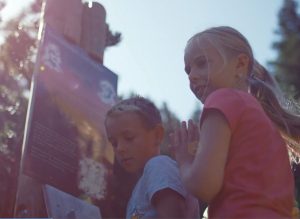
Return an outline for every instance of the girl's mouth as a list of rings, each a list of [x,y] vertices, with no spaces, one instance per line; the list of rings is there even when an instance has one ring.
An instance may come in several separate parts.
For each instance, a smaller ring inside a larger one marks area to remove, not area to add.
[[[130,164],[130,162],[134,159],[132,158],[125,158],[121,160],[121,163],[126,166]]]

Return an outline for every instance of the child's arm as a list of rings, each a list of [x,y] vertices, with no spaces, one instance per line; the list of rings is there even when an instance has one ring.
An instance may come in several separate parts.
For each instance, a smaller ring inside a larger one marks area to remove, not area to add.
[[[159,191],[154,194],[151,201],[155,208],[156,209],[158,218],[184,218],[186,210],[185,201],[184,197],[182,196],[177,192],[171,189],[167,188]]]
[[[200,131],[200,138],[198,148],[194,160],[191,160],[187,150],[187,146],[192,139],[189,136],[189,132],[184,122],[182,126],[175,134],[173,138],[175,148],[176,156],[180,165],[180,170],[184,183],[191,192],[202,200],[207,202],[211,201],[220,190],[223,184],[224,170],[227,158],[231,134],[231,131],[228,123],[224,115],[218,110],[211,109],[206,112]]]

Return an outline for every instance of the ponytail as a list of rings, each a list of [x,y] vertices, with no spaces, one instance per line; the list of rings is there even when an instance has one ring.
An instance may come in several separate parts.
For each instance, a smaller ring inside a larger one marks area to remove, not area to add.
[[[291,100],[285,97],[282,93],[277,83],[267,70],[255,60],[253,64],[252,70],[248,78],[250,92],[261,104],[264,110],[269,117],[276,125],[279,129],[288,147],[294,161],[299,162],[300,160],[300,108],[298,104]]]

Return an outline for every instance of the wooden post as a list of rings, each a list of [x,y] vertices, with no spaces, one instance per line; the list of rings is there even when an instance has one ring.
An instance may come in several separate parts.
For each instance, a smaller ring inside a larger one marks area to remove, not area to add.
[[[106,18],[106,12],[104,8],[101,4],[94,2],[90,6],[88,3],[82,4],[80,0],[47,0],[45,10],[45,22],[57,31],[63,34],[65,38],[73,43],[78,45],[86,51],[90,57],[103,64],[103,60],[104,52],[106,41],[107,25],[105,20]]]
[[[78,45],[80,44],[81,32],[81,22],[82,18],[83,6],[80,0],[63,0],[65,1],[57,0],[47,0],[46,2],[45,13],[44,18],[46,23],[56,30],[64,35],[66,39]]]
[[[106,14],[104,7],[100,3],[93,2],[92,7],[89,7],[87,3],[84,6],[83,13],[82,28],[81,47],[94,59],[103,64],[103,56],[105,47],[107,27],[105,20]]]
[[[64,13],[67,13],[67,16],[65,18],[65,24],[63,32],[64,36],[70,41],[80,46],[80,42],[82,33],[82,29],[81,24],[82,18],[83,6],[81,2],[81,0],[69,0],[66,2],[69,2],[66,9]]]
[[[64,12],[65,10],[65,4],[70,0],[65,1],[55,0],[47,0],[46,3],[44,14],[44,21],[54,29],[59,32],[62,33],[64,32],[65,14]],[[60,7],[57,6],[60,5]]]

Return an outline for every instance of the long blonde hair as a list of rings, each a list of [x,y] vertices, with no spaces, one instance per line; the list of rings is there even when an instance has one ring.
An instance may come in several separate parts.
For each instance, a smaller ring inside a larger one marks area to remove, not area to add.
[[[233,28],[226,26],[216,27],[210,28],[193,36],[190,41],[204,34],[216,45],[224,57],[235,54],[246,54],[249,58],[249,64],[247,78],[250,93],[259,101],[266,113],[279,129],[289,149],[292,158],[298,162],[300,157],[300,108],[298,104],[284,96],[277,83],[272,76],[259,62],[255,60],[252,49],[247,39],[238,31]]]

